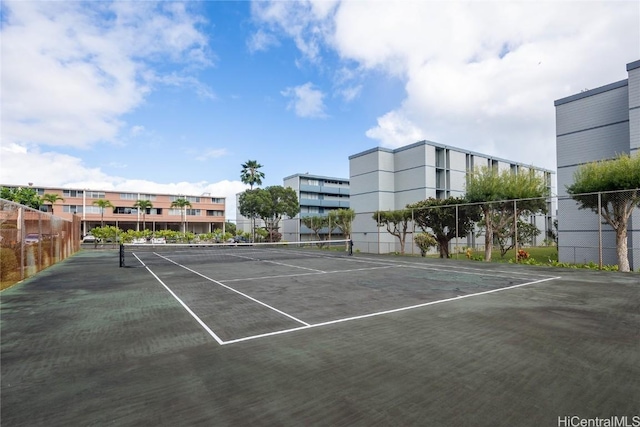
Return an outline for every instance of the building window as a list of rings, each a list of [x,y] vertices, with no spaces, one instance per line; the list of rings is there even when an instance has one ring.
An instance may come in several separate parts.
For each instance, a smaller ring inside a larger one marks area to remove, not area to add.
[[[224,204],[224,199],[222,198],[212,198],[211,201],[211,203],[216,204]]]
[[[471,154],[466,154],[466,171],[470,172],[474,170],[474,156]]]
[[[86,206],[85,209],[85,213],[92,214],[102,214],[102,210],[100,207],[91,205],[93,206]],[[105,212],[108,212],[108,208],[105,208]]]
[[[63,197],[71,197],[73,198],[78,197],[82,197],[83,192],[81,191],[83,190],[63,190]]]
[[[200,216],[201,214],[201,210],[199,209],[186,209],[186,215],[193,216]]]
[[[87,198],[98,199],[103,199],[105,198],[105,194],[104,192],[100,192],[88,191],[86,192],[86,196]]]
[[[171,201],[175,201],[181,199],[187,200],[188,201],[192,203],[200,203],[200,197],[192,196],[171,196],[170,199]]]
[[[129,215],[133,214],[137,215],[138,211],[136,208],[126,207],[116,207],[116,209],[114,209],[114,213],[117,214],[125,214]]]
[[[224,216],[224,211],[214,210],[207,210],[206,213],[207,216],[211,216],[218,217]]]
[[[83,206],[81,205],[64,205],[62,206],[64,214],[65,213],[73,213],[78,214],[83,212]]]

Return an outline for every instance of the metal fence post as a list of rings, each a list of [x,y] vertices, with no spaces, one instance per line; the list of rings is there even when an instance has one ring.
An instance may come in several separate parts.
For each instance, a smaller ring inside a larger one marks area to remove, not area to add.
[[[514,215],[514,243],[515,257],[515,261],[517,264],[519,260],[518,257],[518,238],[517,234],[518,230],[517,225],[517,221],[518,217],[517,212],[517,201],[515,200],[513,201]]]
[[[456,259],[458,258],[458,254],[459,250],[458,251],[459,237],[459,232],[458,228],[459,218],[459,212],[458,210],[459,206],[457,203],[455,206],[455,223],[456,233],[455,231],[456,237],[456,242],[455,247]]]
[[[597,215],[598,223],[598,230],[599,252],[599,270],[602,270],[603,266],[603,259],[602,236],[602,221],[600,215],[601,217],[602,207],[601,194],[599,191],[598,196],[598,211]]]

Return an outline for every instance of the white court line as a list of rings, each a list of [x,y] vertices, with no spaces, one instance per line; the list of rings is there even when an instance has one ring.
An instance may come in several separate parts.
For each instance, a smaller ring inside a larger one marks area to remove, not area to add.
[[[313,271],[319,273],[324,273],[324,271],[305,267],[287,264],[277,262],[273,261],[260,259],[247,256],[243,256],[234,254],[228,254],[234,257],[257,261],[268,263],[272,263],[278,265],[307,270]]]
[[[396,268],[400,266],[389,265],[385,265],[387,266],[369,267],[361,268],[344,270],[340,270],[326,271],[310,273],[305,273],[287,274],[270,276],[252,277],[247,278],[225,279],[221,279],[220,282],[227,283],[231,282],[246,281],[260,280],[278,278],[287,278],[307,276],[326,274],[332,274],[345,273],[359,271],[364,271],[382,269],[392,268]]]
[[[454,272],[462,274],[494,276],[497,273],[505,274],[509,277],[516,278],[511,275],[529,276],[547,278],[551,276],[528,272],[497,270],[488,270],[477,268],[456,266],[430,266],[426,264],[407,261],[395,260],[381,260],[374,258],[364,258],[362,257],[354,258],[332,257],[328,256],[325,258],[338,259],[353,262],[357,262],[388,265],[399,267],[404,266],[408,267],[425,269],[437,271],[450,272]],[[462,270],[470,270],[468,271],[460,271]]]
[[[451,298],[415,305],[373,313],[330,321],[315,324],[311,324],[307,326],[295,328],[273,332],[226,341],[220,345],[227,345],[266,337],[288,333],[297,331],[335,324],[393,313],[415,309],[437,304],[469,298],[512,289],[558,279],[561,277],[551,277],[531,282],[526,283],[493,290],[485,291],[473,294],[463,295]]]
[[[304,325],[309,326],[309,324],[291,315],[273,307],[248,295],[243,293],[220,282],[202,274],[196,271],[174,261],[155,252],[154,253],[155,255],[164,259],[199,276],[205,279],[234,292],[248,299],[261,305],[293,320]]]
[[[177,296],[158,276],[135,255],[142,264],[171,294],[187,311],[216,341],[220,345],[232,344],[257,339],[313,328],[378,316],[420,308],[432,305],[464,299],[503,291],[517,288],[558,279],[562,277],[549,277],[534,281],[502,288],[490,290],[472,294],[463,295],[451,298],[383,311],[324,322],[316,324],[310,324],[302,321],[241,292],[236,290],[187,267],[180,264],[157,253],[154,254],[171,262],[189,271],[260,304],[303,324],[304,326],[231,340],[227,341],[223,341],[181,300]],[[398,264],[386,263],[375,260],[376,263],[382,263],[389,267],[401,267],[404,265]],[[421,265],[414,263],[407,263],[414,265]],[[479,274],[477,273],[466,273],[469,274]]]
[[[133,254],[138,260],[168,291],[185,309],[203,328],[203,329],[219,343],[217,344],[223,345],[224,341],[213,332],[193,311],[172,291],[152,270],[139,258],[135,254]]]

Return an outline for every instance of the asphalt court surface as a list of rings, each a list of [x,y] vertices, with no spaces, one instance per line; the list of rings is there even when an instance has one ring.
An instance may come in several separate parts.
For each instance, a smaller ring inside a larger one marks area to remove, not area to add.
[[[426,265],[419,261],[393,260],[362,256],[353,257],[314,251],[298,254],[286,250],[266,252],[244,248],[231,256],[244,261],[234,263],[208,262],[206,257],[195,252],[191,258],[188,252],[154,254],[150,252],[134,254],[138,260],[201,324],[220,344],[226,344],[335,323],[424,307],[443,302],[554,280],[554,276],[524,272],[491,270],[469,267],[439,267]]]
[[[280,256],[275,263],[247,261],[228,266],[191,259],[189,267],[201,275],[174,265],[152,263],[152,270],[202,318],[200,325],[146,268],[118,268],[118,251],[85,250],[0,293],[1,372],[0,405],[3,426],[117,425],[122,426],[372,426],[558,426],[560,417],[575,416],[579,420],[638,416],[640,393],[640,276],[633,274],[448,260],[356,254],[351,258],[315,262]],[[245,293],[313,326],[308,327],[223,286]],[[327,269],[325,274],[281,264]],[[225,345],[215,341],[202,325],[212,328]],[[378,270],[347,271],[381,266]],[[383,296],[394,301],[385,305]]]

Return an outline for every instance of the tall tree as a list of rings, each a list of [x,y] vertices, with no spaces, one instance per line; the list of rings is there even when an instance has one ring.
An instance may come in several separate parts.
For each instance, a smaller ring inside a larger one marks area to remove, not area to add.
[[[39,209],[42,202],[35,189],[30,187],[18,187],[14,188],[6,187],[2,187],[0,190],[0,198],[2,198],[26,206],[30,207],[34,209]]]
[[[250,189],[253,189],[254,185],[261,185],[264,178],[265,174],[259,170],[263,166],[254,160],[250,160],[243,164],[242,163],[241,177],[241,181],[246,184],[250,185]]]
[[[438,245],[440,258],[449,258],[449,242],[456,237],[463,238],[473,231],[475,223],[480,219],[481,213],[479,206],[466,203],[465,197],[450,197],[445,199],[429,198],[419,202],[407,205],[407,208],[413,210],[413,219],[426,233],[428,229],[431,229]]]
[[[385,226],[388,232],[399,239],[400,249],[401,254],[405,254],[405,248],[406,236],[408,232],[408,226],[412,219],[412,211],[409,209],[400,209],[402,210],[386,211],[376,211],[373,215],[373,219],[377,221],[378,226]]]
[[[515,174],[508,170],[499,171],[493,168],[484,167],[475,170],[467,175],[466,192],[465,196],[468,201],[474,203],[479,203],[482,211],[485,224],[485,261],[491,261],[494,236],[494,230],[503,228],[510,223],[514,224],[514,219],[523,214],[535,214],[545,212],[547,200],[543,198],[549,194],[543,178],[537,175],[534,170],[524,171]]]
[[[300,209],[298,199],[295,192],[292,188],[279,186],[270,186],[263,189],[258,189],[245,191],[239,198],[239,210],[243,216],[248,216],[253,218],[258,217],[262,219],[269,234],[268,241],[277,241],[279,225],[280,220],[285,216],[291,218],[298,214]]]
[[[41,198],[43,202],[48,202],[51,206],[51,212],[53,215],[54,211],[54,204],[59,200],[64,202],[64,198],[55,193],[46,193],[48,194],[44,194]]]
[[[330,231],[336,228],[339,230],[345,239],[351,239],[352,228],[354,219],[356,215],[354,210],[350,208],[346,209],[342,209],[331,210],[328,214],[328,226]],[[349,244],[347,241],[345,244],[347,251],[349,248]]]
[[[93,200],[93,204],[99,207],[101,211],[101,227],[104,227],[104,212],[105,208],[114,208],[114,206],[109,200],[105,199],[99,199],[94,201]]]
[[[138,200],[134,203],[133,207],[135,207],[139,210],[142,211],[143,223],[143,230],[147,229],[146,228],[146,213],[148,209],[152,209],[153,205],[151,201],[147,200]]]
[[[254,185],[258,185],[258,186],[262,184],[262,180],[265,176],[265,174],[259,170],[263,166],[254,160],[249,160],[242,165],[241,176],[241,181],[245,184],[250,185],[250,190],[253,190]],[[251,240],[254,241],[255,239],[255,221],[256,217],[255,212],[247,212],[246,217],[250,218],[251,234]]]
[[[191,202],[185,198],[178,198],[171,203],[170,208],[179,208],[181,211],[182,220],[183,224],[183,233],[187,233],[187,218],[186,211],[187,207],[192,207]]]
[[[574,174],[574,183],[567,187],[567,191],[580,205],[580,209],[589,209],[598,214],[613,228],[616,234],[616,249],[618,261],[618,270],[626,272],[630,270],[628,255],[627,236],[628,220],[632,213],[640,204],[640,154],[632,156],[622,154],[613,159],[589,163],[578,168]],[[600,202],[598,204],[598,195],[601,191]]]
[[[255,220],[259,217],[258,212],[257,214],[260,204],[260,194],[261,189],[247,190],[241,194],[238,200],[238,209],[241,215],[245,217],[249,218],[250,222],[251,230],[251,240],[254,241],[255,239]]]
[[[328,226],[328,216],[314,215],[312,216],[306,216],[301,218],[301,223],[314,232],[316,240],[321,240],[320,234],[320,230]]]

